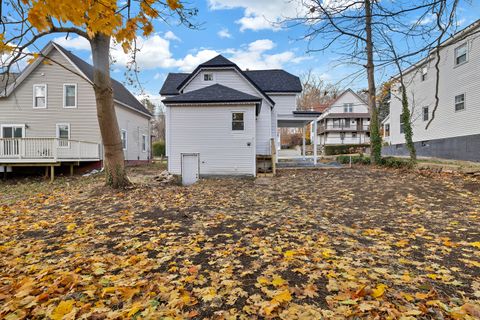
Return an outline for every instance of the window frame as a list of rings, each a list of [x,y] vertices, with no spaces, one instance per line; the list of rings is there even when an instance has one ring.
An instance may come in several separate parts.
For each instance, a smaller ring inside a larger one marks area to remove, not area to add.
[[[128,131],[124,129],[122,129],[120,130],[122,146],[122,150],[126,151],[127,149],[128,151]],[[125,139],[123,139],[123,135],[125,132]],[[125,147],[124,145],[125,143]]]
[[[427,67],[423,67],[421,73],[421,81],[423,82],[427,80],[428,70],[428,68]]]
[[[70,123],[56,123],[56,129],[57,147],[60,148],[70,148],[71,132],[71,127]],[[67,126],[68,128],[68,133],[67,144],[65,145],[63,145],[59,142],[63,139],[61,137],[60,139],[60,134],[59,127],[62,126]]]
[[[455,48],[454,51],[454,63],[455,67],[460,66],[468,62],[468,43],[463,43]],[[458,63],[458,58],[459,56],[457,54],[459,50],[460,49],[462,48],[465,47],[465,61]]]
[[[353,103],[344,103],[343,105],[343,109],[344,113],[353,113]]]
[[[32,93],[33,99],[33,108],[36,109],[47,109],[48,105],[48,87],[46,83],[42,83],[44,84],[33,84],[33,95]],[[41,107],[36,106],[36,88],[39,87],[44,87],[45,89],[45,97],[44,95],[45,101],[44,106],[39,106]]]
[[[79,107],[78,106],[78,87],[76,83],[64,83],[63,86],[63,108],[71,109]],[[66,103],[67,98],[66,93],[66,87],[68,86],[74,86],[75,88],[75,105],[73,106],[67,106]]]
[[[455,112],[461,112],[466,110],[466,94],[464,93],[460,93],[462,94],[455,95],[454,98],[454,108]],[[459,96],[463,96],[463,101],[460,103],[463,103],[463,108],[461,109],[457,109],[457,103],[456,98]]]
[[[207,82],[211,82],[214,81],[214,73],[212,72],[204,72],[203,75],[203,81]],[[208,77],[210,78],[211,75],[211,79],[207,79],[206,80],[206,76],[210,76]]]
[[[231,131],[234,133],[241,133],[245,132],[245,116],[246,112],[244,111],[232,111],[231,114]],[[234,114],[242,114],[242,120],[243,126],[241,130],[237,129],[234,129],[234,122],[239,122],[238,120],[234,120]]]
[[[429,114],[430,116],[429,110],[429,106],[423,106],[422,109],[422,119],[424,122],[429,121]],[[425,117],[426,114],[426,118]],[[426,110],[426,113],[425,112]]]
[[[141,140],[142,146],[142,152],[145,153],[147,152],[147,135],[143,134],[142,135],[142,142]]]

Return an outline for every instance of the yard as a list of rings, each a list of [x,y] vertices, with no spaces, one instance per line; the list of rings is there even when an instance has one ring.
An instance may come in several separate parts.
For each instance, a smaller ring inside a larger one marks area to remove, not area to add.
[[[274,178],[205,180],[188,188],[174,185],[161,186],[149,177],[160,169],[154,166],[132,170],[132,175],[137,184],[128,191],[114,192],[104,188],[101,177],[59,179],[52,185],[42,181],[0,182],[0,318],[12,319],[33,318],[71,319],[76,318],[235,319],[270,318],[295,319],[339,319],[346,318],[379,319],[474,319],[480,316],[480,180],[472,177],[433,174],[429,175],[363,167],[342,170],[284,171]]]

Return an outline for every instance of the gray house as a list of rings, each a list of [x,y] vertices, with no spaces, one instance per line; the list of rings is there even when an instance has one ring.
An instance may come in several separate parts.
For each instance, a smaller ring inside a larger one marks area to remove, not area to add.
[[[63,164],[76,165],[87,162],[100,162],[104,156],[96,111],[96,102],[93,87],[93,67],[61,46],[51,42],[42,51],[42,55],[31,64],[20,74],[10,78],[0,94],[0,171],[12,171],[12,167],[45,165],[52,168]],[[145,161],[149,159],[150,151],[150,125],[151,113],[120,83],[112,79],[115,105],[124,151],[125,159],[129,162]]]

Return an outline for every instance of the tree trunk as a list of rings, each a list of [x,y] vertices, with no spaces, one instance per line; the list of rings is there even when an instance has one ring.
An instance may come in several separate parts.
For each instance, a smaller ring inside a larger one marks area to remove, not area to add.
[[[413,132],[411,122],[411,115],[409,107],[408,99],[403,79],[403,75],[401,72],[400,76],[402,95],[401,102],[402,100],[402,121],[404,125],[404,134],[407,148],[410,154],[410,159],[414,164],[417,159],[416,154],[416,150],[413,141]]]
[[[365,0],[365,20],[366,42],[367,64],[366,63],[368,86],[368,100],[370,116],[370,134],[371,156],[371,164],[380,164],[381,160],[381,147],[382,142],[379,127],[378,111],[376,105],[376,96],[375,79],[374,74],[375,70],[373,60],[373,49],[372,26],[372,15],[371,0]]]
[[[115,111],[112,86],[111,82],[109,64],[110,36],[102,34],[97,34],[91,41],[92,56],[94,69],[94,89],[97,106],[97,115],[104,148],[104,166],[106,177],[106,184],[114,188],[121,188],[128,184],[125,168],[124,157],[121,139]]]

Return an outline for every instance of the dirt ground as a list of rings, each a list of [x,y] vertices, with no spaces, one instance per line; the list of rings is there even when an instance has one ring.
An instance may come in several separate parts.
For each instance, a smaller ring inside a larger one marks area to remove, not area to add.
[[[0,318],[105,319],[127,318],[146,319],[254,319],[258,318],[309,319],[480,319],[480,182],[478,178],[456,175],[425,174],[363,167],[326,170],[285,170],[274,178],[250,179],[207,179],[189,187],[174,185],[161,186],[151,178],[163,168],[156,166],[133,168],[130,173],[136,186],[120,192],[104,188],[102,176],[85,178],[79,177],[58,179],[53,185],[37,180],[0,182]]]

